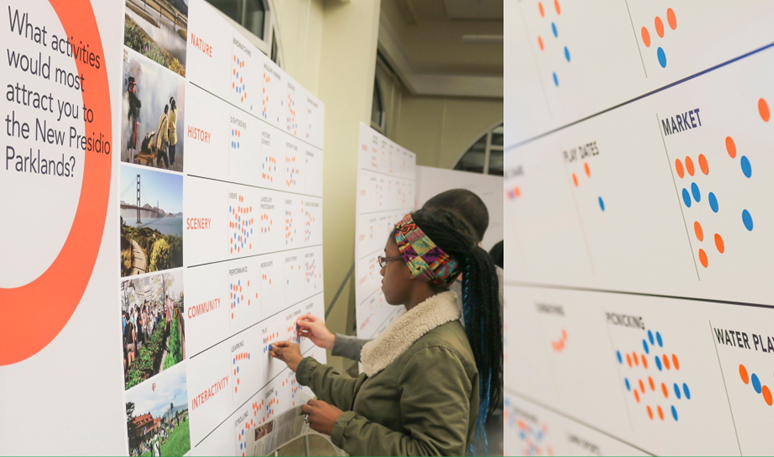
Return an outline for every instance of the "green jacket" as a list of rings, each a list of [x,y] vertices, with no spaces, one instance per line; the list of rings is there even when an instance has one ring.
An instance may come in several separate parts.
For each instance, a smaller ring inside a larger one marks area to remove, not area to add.
[[[302,385],[309,386],[320,399],[334,405],[345,412],[336,422],[331,437],[333,443],[352,455],[465,455],[473,438],[479,403],[479,378],[473,354],[463,327],[455,320],[439,326],[424,334],[380,372],[371,377],[364,374],[354,378],[331,366],[322,364],[311,358],[306,358],[298,365],[297,378]]]

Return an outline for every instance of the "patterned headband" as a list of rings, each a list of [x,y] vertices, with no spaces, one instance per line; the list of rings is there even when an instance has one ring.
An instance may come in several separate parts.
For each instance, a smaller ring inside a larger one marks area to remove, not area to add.
[[[450,284],[457,278],[459,264],[439,247],[428,237],[424,233],[413,220],[410,214],[407,214],[397,226],[395,237],[401,255],[411,271],[412,277],[422,277],[425,281],[435,285],[446,286]]]

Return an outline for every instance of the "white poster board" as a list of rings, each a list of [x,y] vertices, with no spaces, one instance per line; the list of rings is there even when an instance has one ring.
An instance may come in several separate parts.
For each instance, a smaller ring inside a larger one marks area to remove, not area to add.
[[[489,225],[482,242],[482,247],[488,251],[498,242],[503,240],[503,177],[431,167],[417,166],[417,207],[421,208],[429,199],[440,193],[448,190],[460,188],[470,190],[482,199],[487,208],[489,216]]]
[[[772,454],[774,447],[765,432],[772,427],[772,341],[765,326],[774,316],[770,277],[774,261],[774,218],[768,196],[774,193],[774,158],[769,152],[774,137],[769,108],[774,101],[773,4],[766,2],[706,2],[524,1],[505,3],[505,234],[505,384],[506,398],[505,453],[605,454]]]
[[[404,215],[416,209],[416,155],[398,145],[365,124],[361,123],[358,159],[358,183],[355,250],[356,310],[357,334],[359,338],[370,339],[382,332],[403,310],[403,306],[394,306],[386,303],[381,287],[381,278],[378,257],[384,255],[385,244],[391,231]]]
[[[78,1],[24,2],[4,0],[1,9],[4,54],[16,53],[0,76],[20,102],[2,104],[2,113],[10,127],[5,136],[6,166],[0,169],[4,222],[0,228],[0,348],[0,454],[61,454],[248,455],[258,439],[271,439],[274,418],[304,402],[311,392],[298,385],[293,372],[267,354],[271,343],[284,340],[300,343],[302,353],[324,360],[325,353],[297,336],[296,318],[306,312],[323,317],[322,188],[324,105],[275,65],[203,0],[99,2]],[[52,411],[66,419],[53,428],[44,424]],[[44,425],[46,439],[33,439],[29,432]]]

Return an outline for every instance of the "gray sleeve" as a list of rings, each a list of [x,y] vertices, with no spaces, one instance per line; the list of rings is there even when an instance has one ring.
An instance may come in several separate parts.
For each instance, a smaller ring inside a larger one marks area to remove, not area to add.
[[[336,338],[331,353],[334,356],[344,357],[355,361],[360,362],[360,356],[363,346],[371,340],[365,339],[359,339],[355,337],[340,334],[336,334]]]

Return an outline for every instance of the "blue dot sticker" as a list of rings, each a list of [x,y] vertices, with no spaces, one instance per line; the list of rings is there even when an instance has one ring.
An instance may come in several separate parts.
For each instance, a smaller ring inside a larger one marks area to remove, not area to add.
[[[657,52],[658,61],[662,68],[665,68],[667,64],[666,56],[664,50],[660,47],[658,47]]]
[[[605,211],[605,207],[603,199],[600,197],[599,196],[598,201],[599,205],[601,209],[603,212]]]
[[[690,400],[691,396],[690,391],[686,383],[683,383],[683,391],[686,399]]]
[[[627,378],[625,378],[625,385],[627,389],[627,391],[630,391],[631,389],[630,384]]]
[[[751,382],[753,387],[756,392],[756,393],[760,394],[762,390],[762,388],[761,383],[757,375],[753,373],[751,376]]]
[[[564,54],[567,61],[568,62],[570,62],[570,54],[568,49],[565,45],[564,50]]]
[[[662,371],[662,366],[660,358],[658,356],[654,356],[655,362],[657,367],[659,371]]]
[[[678,399],[681,399],[681,392],[679,387],[675,382],[673,386],[675,394]]]
[[[555,86],[559,87],[558,86],[558,78],[555,72],[553,72],[553,79]]]
[[[693,196],[694,199],[697,203],[701,201],[701,194],[699,189],[696,183],[692,183],[691,186],[691,192]]]
[[[671,412],[673,417],[675,421],[678,421],[678,417],[676,409],[674,405],[672,405],[671,408]]]
[[[752,173],[750,161],[749,160],[746,156],[742,156],[740,161],[742,170],[745,177],[750,178]]]
[[[648,345],[646,340],[644,338],[642,342],[643,344],[643,348],[646,354],[649,354],[649,345]]]
[[[618,359],[619,364],[622,364],[622,357],[620,351],[616,351],[617,361]]]
[[[748,210],[744,209],[742,213],[742,219],[745,227],[748,231],[752,231],[753,229],[753,220]]]
[[[682,196],[684,203],[686,207],[690,208],[692,203],[690,194],[687,189],[683,188],[682,191]]]
[[[558,33],[557,28],[554,22],[552,22],[551,26],[554,37],[558,37]]]
[[[714,193],[710,192],[708,195],[708,200],[710,207],[714,213],[717,213],[719,208],[717,199]]]
[[[659,346],[659,347],[663,347],[663,342],[662,338],[660,334],[660,332],[656,332],[656,339]]]
[[[651,330],[648,330],[648,338],[649,340],[651,345],[655,344],[654,343],[654,339],[653,334]]]

